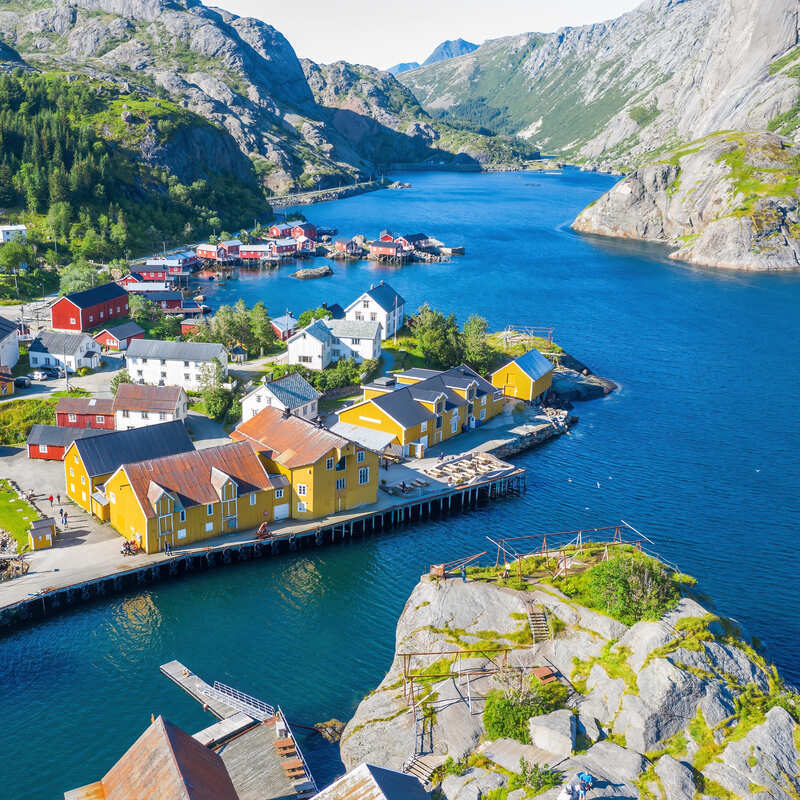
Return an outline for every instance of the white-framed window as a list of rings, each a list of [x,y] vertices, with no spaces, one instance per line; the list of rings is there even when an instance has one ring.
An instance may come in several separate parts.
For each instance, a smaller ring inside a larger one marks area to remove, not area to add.
[[[108,496],[111,503],[114,504],[116,501],[115,493],[113,492],[109,492]]]
[[[365,485],[369,483],[370,477],[370,467],[363,467],[359,469],[359,485]]]
[[[370,315],[370,320],[373,321],[377,321],[377,313],[373,312],[371,312]]]
[[[71,413],[69,414],[68,415],[68,421],[71,422],[76,422],[77,418],[76,414]]]
[[[279,489],[275,489],[274,496],[275,499],[282,499],[284,496],[284,489],[282,488],[277,488]]]
[[[358,338],[353,338],[352,340],[352,344],[355,345],[356,345],[360,344],[360,339]]]
[[[355,319],[358,321],[363,321],[363,313],[359,311],[358,311],[356,312],[355,313]]]
[[[481,405],[485,405],[487,400],[487,395],[484,395],[480,400]]]
[[[89,320],[91,323],[94,319],[93,315],[90,315],[89,318]]]
[[[149,412],[145,411],[142,411],[141,414],[141,418],[144,419],[149,419]]]
[[[330,457],[328,459],[327,457],[325,464],[326,470],[332,470],[334,466],[334,458]]]
[[[184,380],[188,381],[189,379],[190,381],[190,374],[188,373],[184,373]]]
[[[48,451],[48,446],[46,445],[40,445],[39,448],[40,453],[47,453]]]
[[[103,319],[104,317],[104,313],[105,312],[101,311],[99,317],[100,315],[100,319]]]
[[[458,430],[459,422],[458,416],[454,414],[451,420],[451,433],[455,434]]]
[[[183,509],[179,511],[179,522],[185,522],[186,520],[186,513],[185,509]]]
[[[312,356],[300,355],[298,358],[299,363],[312,363]]]
[[[162,420],[162,421],[167,419],[167,415],[166,412],[159,412],[159,419]]]
[[[346,479],[344,478],[340,478],[336,480],[336,489],[339,490],[344,490],[346,486]]]
[[[484,420],[486,416],[486,409],[484,408],[485,409],[481,409],[479,417],[482,420]]]
[[[257,500],[257,496],[255,492],[251,492],[249,498],[250,496],[250,505],[252,506],[256,505]]]
[[[366,299],[362,301],[362,307],[365,308],[369,308],[369,301],[370,300]]]
[[[74,325],[75,323],[76,325],[76,318],[72,317],[70,319],[70,324]]]
[[[306,496],[307,494],[307,485],[305,484],[298,484],[297,487],[297,492],[298,496]]]
[[[213,515],[213,504],[207,504],[206,508],[207,512],[207,516],[209,516]]]
[[[85,485],[86,481],[85,479],[85,475],[81,475],[81,484],[84,485]]]
[[[73,494],[75,494],[75,485],[76,484],[72,483],[70,485],[70,492]]]
[[[207,522],[205,525],[205,532],[209,532],[213,531],[213,522]]]
[[[307,508],[306,502],[300,501],[297,504],[297,511],[298,513],[302,513],[306,512]]]
[[[356,457],[357,463],[363,463],[365,459],[365,451],[361,450],[359,450]]]
[[[423,421],[421,424],[420,428],[421,432],[425,432],[427,429],[427,421]]]
[[[82,499],[85,503],[87,499],[87,497],[86,492],[85,491],[81,493],[82,495]]]
[[[96,422],[101,424],[105,423],[105,416],[103,415],[96,415]]]
[[[129,418],[130,415],[129,410],[125,409],[123,410],[122,411],[122,417],[125,418]]]
[[[74,470],[71,466],[69,469],[69,473],[71,477],[74,477]]]
[[[186,538],[186,530],[185,528],[183,529],[179,529],[177,532],[177,537],[178,539],[182,539]]]

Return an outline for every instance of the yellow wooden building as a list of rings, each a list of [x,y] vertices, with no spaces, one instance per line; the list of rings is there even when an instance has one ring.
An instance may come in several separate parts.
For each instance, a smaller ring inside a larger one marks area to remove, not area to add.
[[[379,474],[378,454],[307,420],[267,406],[254,416],[238,425],[231,435],[235,441],[246,442],[257,452],[267,470],[281,474],[287,481],[285,494],[276,492],[274,511],[275,519],[295,518],[303,520],[317,518],[376,502]]]
[[[502,390],[505,396],[532,402],[546,392],[552,386],[553,365],[547,358],[534,348],[495,371],[491,376],[491,381],[494,386]]]
[[[231,443],[226,445],[181,453],[120,466],[106,482],[102,493],[107,497],[111,525],[123,536],[149,553],[163,551],[166,545],[175,547],[242,530],[257,529],[261,524],[272,520],[276,492],[286,490],[287,482],[281,475],[270,475],[252,448],[246,443]]]
[[[0,397],[7,397],[13,395],[15,391],[14,377],[10,369],[6,366],[0,364]]]
[[[66,494],[84,510],[97,516],[104,521],[108,521],[108,510],[97,491],[118,467],[124,464],[194,450],[191,440],[182,421],[173,421],[122,431],[113,431],[88,438],[78,439],[67,448],[64,459]]]
[[[394,434],[394,443],[403,454],[421,457],[426,449],[482,424],[494,417],[503,409],[503,394],[469,367],[462,365],[446,371],[440,371],[417,368],[378,379],[364,388],[363,400],[339,411],[339,421],[357,426]]]
[[[51,547],[55,544],[56,533],[55,524],[55,520],[50,517],[32,521],[28,534],[28,544],[31,550],[39,550]]]

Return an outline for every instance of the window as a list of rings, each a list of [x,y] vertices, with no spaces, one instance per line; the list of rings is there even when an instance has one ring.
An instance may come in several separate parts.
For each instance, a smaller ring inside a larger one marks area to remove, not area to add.
[[[105,423],[105,416],[103,415],[96,415],[96,422],[101,424]]]
[[[48,451],[48,446],[46,445],[40,445],[39,448],[39,452],[42,453],[47,453]]]
[[[87,499],[86,492],[82,492],[82,500],[85,502]]]
[[[149,412],[145,411],[142,411],[141,414],[141,418],[144,419],[149,419]]]
[[[252,506],[256,505],[257,497],[256,492],[251,492],[249,498],[250,496],[250,505]]]
[[[109,499],[112,504],[116,502],[115,492],[109,492]]]
[[[123,410],[122,411],[122,417],[125,418],[129,418],[130,414],[129,410],[125,409]]]
[[[365,459],[365,451],[361,450],[360,449],[357,453],[357,463],[363,463]]]
[[[333,469],[334,465],[334,458],[330,457],[328,459],[327,457],[325,464],[326,470],[330,470]]]
[[[454,414],[451,420],[451,433],[455,434],[458,431],[459,421],[458,417]]]
[[[339,490],[344,490],[346,486],[346,479],[344,478],[340,478],[336,480],[336,489]]]
[[[311,363],[312,361],[312,356],[300,355],[298,358],[299,363]]]
[[[370,471],[369,467],[363,467],[359,469],[359,485],[365,485],[369,483],[370,475]]]
[[[370,313],[370,320],[373,321],[377,321],[377,315],[375,312],[371,312],[373,313]]]
[[[141,370],[137,370],[137,377],[140,377],[140,379],[143,375],[143,371]]]
[[[183,366],[187,368],[190,366],[189,361],[184,361]]]
[[[165,420],[167,419],[167,415],[166,412],[159,412],[159,419],[161,420]]]
[[[164,359],[160,359],[160,365],[162,366],[166,365],[166,360]]]
[[[168,376],[167,375],[165,371],[161,371],[160,373],[160,377],[163,379],[164,379]]]
[[[89,318],[89,320],[91,323],[94,319],[93,315],[90,315]]]
[[[306,496],[307,494],[307,486],[304,484],[298,484],[297,487],[297,494],[300,496]]]
[[[75,323],[76,325],[76,318],[72,317],[70,319],[70,324],[74,325]]]
[[[360,339],[358,338],[353,338],[352,340],[352,344],[355,345],[356,345],[360,344]]]
[[[119,313],[120,313],[120,306],[117,306],[116,308],[116,312]]]
[[[341,471],[345,470],[346,466],[346,457],[343,456],[336,464],[336,471]]]
[[[363,313],[358,311],[356,312],[355,313],[355,319],[358,321],[363,321]]]
[[[186,513],[185,509],[183,509],[179,511],[179,522],[185,522],[186,520]]]
[[[282,488],[278,488],[280,489],[275,489],[274,496],[275,499],[282,499],[284,496],[284,489]]]
[[[69,471],[70,476],[73,477],[74,477],[74,469],[72,468],[70,468]]]
[[[71,494],[75,495],[75,485],[76,484],[72,483],[70,485],[70,490]]]
[[[481,420],[484,420],[486,416],[486,409],[484,408],[485,409],[481,409],[480,414],[479,416]]]
[[[307,508],[306,503],[301,501],[297,503],[297,511],[298,513],[302,513],[306,512]]]
[[[213,531],[213,522],[207,522],[205,525],[205,532],[209,532]]]
[[[177,538],[180,539],[185,539],[186,537],[186,530],[185,528],[183,529],[179,529],[177,532]]]
[[[481,396],[480,403],[481,405],[485,405],[487,400],[487,396],[485,394],[482,398]]]
[[[436,428],[438,429],[442,427],[442,416],[440,415],[436,417]]]
[[[369,308],[369,301],[368,299],[364,299],[362,302],[362,307],[365,308]]]
[[[423,421],[421,424],[420,428],[421,432],[425,432],[427,429],[427,421]]]
[[[101,311],[99,317],[100,315],[100,319],[103,319],[104,315],[104,313],[105,312]]]
[[[76,422],[77,420],[76,414],[74,414],[70,413],[69,415],[68,413],[68,418],[69,422]]]
[[[85,479],[85,475],[81,475],[81,484],[84,485],[85,485],[86,481]]]
[[[184,373],[184,380],[190,380],[190,374],[188,373]]]
[[[206,508],[207,510],[207,516],[209,516],[213,515],[213,504],[207,504]]]

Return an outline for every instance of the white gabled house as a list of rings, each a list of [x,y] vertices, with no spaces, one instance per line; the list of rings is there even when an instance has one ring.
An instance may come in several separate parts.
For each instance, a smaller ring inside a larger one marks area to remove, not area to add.
[[[387,283],[382,281],[378,284],[372,286],[345,309],[345,319],[353,321],[370,321],[380,323],[382,332],[382,340],[390,338],[403,326],[405,318],[405,300]]]
[[[321,394],[298,373],[290,373],[284,377],[261,384],[252,389],[241,401],[243,421],[249,419],[267,407],[274,407],[308,419],[315,419],[318,413],[318,400]]]
[[[29,350],[29,362],[31,368],[44,367],[65,368],[69,372],[75,372],[83,366],[94,370],[98,365],[101,356],[99,346],[87,333],[63,333],[51,331],[43,331],[32,341]]]
[[[287,340],[288,363],[301,365],[311,369],[320,370],[341,359],[353,358],[359,362],[368,359],[378,359],[381,353],[381,324],[373,321],[356,321],[344,319],[320,319],[296,333]]]
[[[217,343],[189,342],[135,339],[130,342],[125,355],[126,367],[133,382],[164,386],[181,386],[188,391],[199,390],[203,368],[209,365],[215,360],[219,362],[224,378],[228,373],[228,355],[224,345]]]
[[[16,365],[19,359],[19,343],[18,327],[15,323],[3,317],[0,317],[0,366],[12,368]]]
[[[188,412],[188,398],[182,386],[159,386],[131,383],[119,383],[112,408],[115,420],[115,429],[124,430],[177,420],[184,421]]]

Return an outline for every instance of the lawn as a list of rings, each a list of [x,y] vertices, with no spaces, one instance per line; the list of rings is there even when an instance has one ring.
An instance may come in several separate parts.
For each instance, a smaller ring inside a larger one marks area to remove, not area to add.
[[[360,400],[364,396],[360,392],[355,394],[339,398],[320,398],[318,405],[319,414],[326,414],[331,413]]]
[[[29,525],[31,521],[39,518],[39,513],[29,504],[20,498],[7,480],[1,480],[0,485],[0,526],[14,536],[18,544],[18,552],[22,552],[28,548],[28,535]]]
[[[388,339],[381,344],[384,358],[389,354],[393,359],[392,372],[415,368],[429,368],[428,362],[420,349],[416,338],[412,336],[408,328],[404,326],[400,331],[396,341]]]
[[[24,443],[34,424],[40,424],[51,425],[55,424],[55,409],[59,398],[65,396],[80,397],[88,394],[85,390],[77,389],[69,392],[59,391],[45,397],[39,397],[21,398],[0,404],[0,445],[11,445]]]

